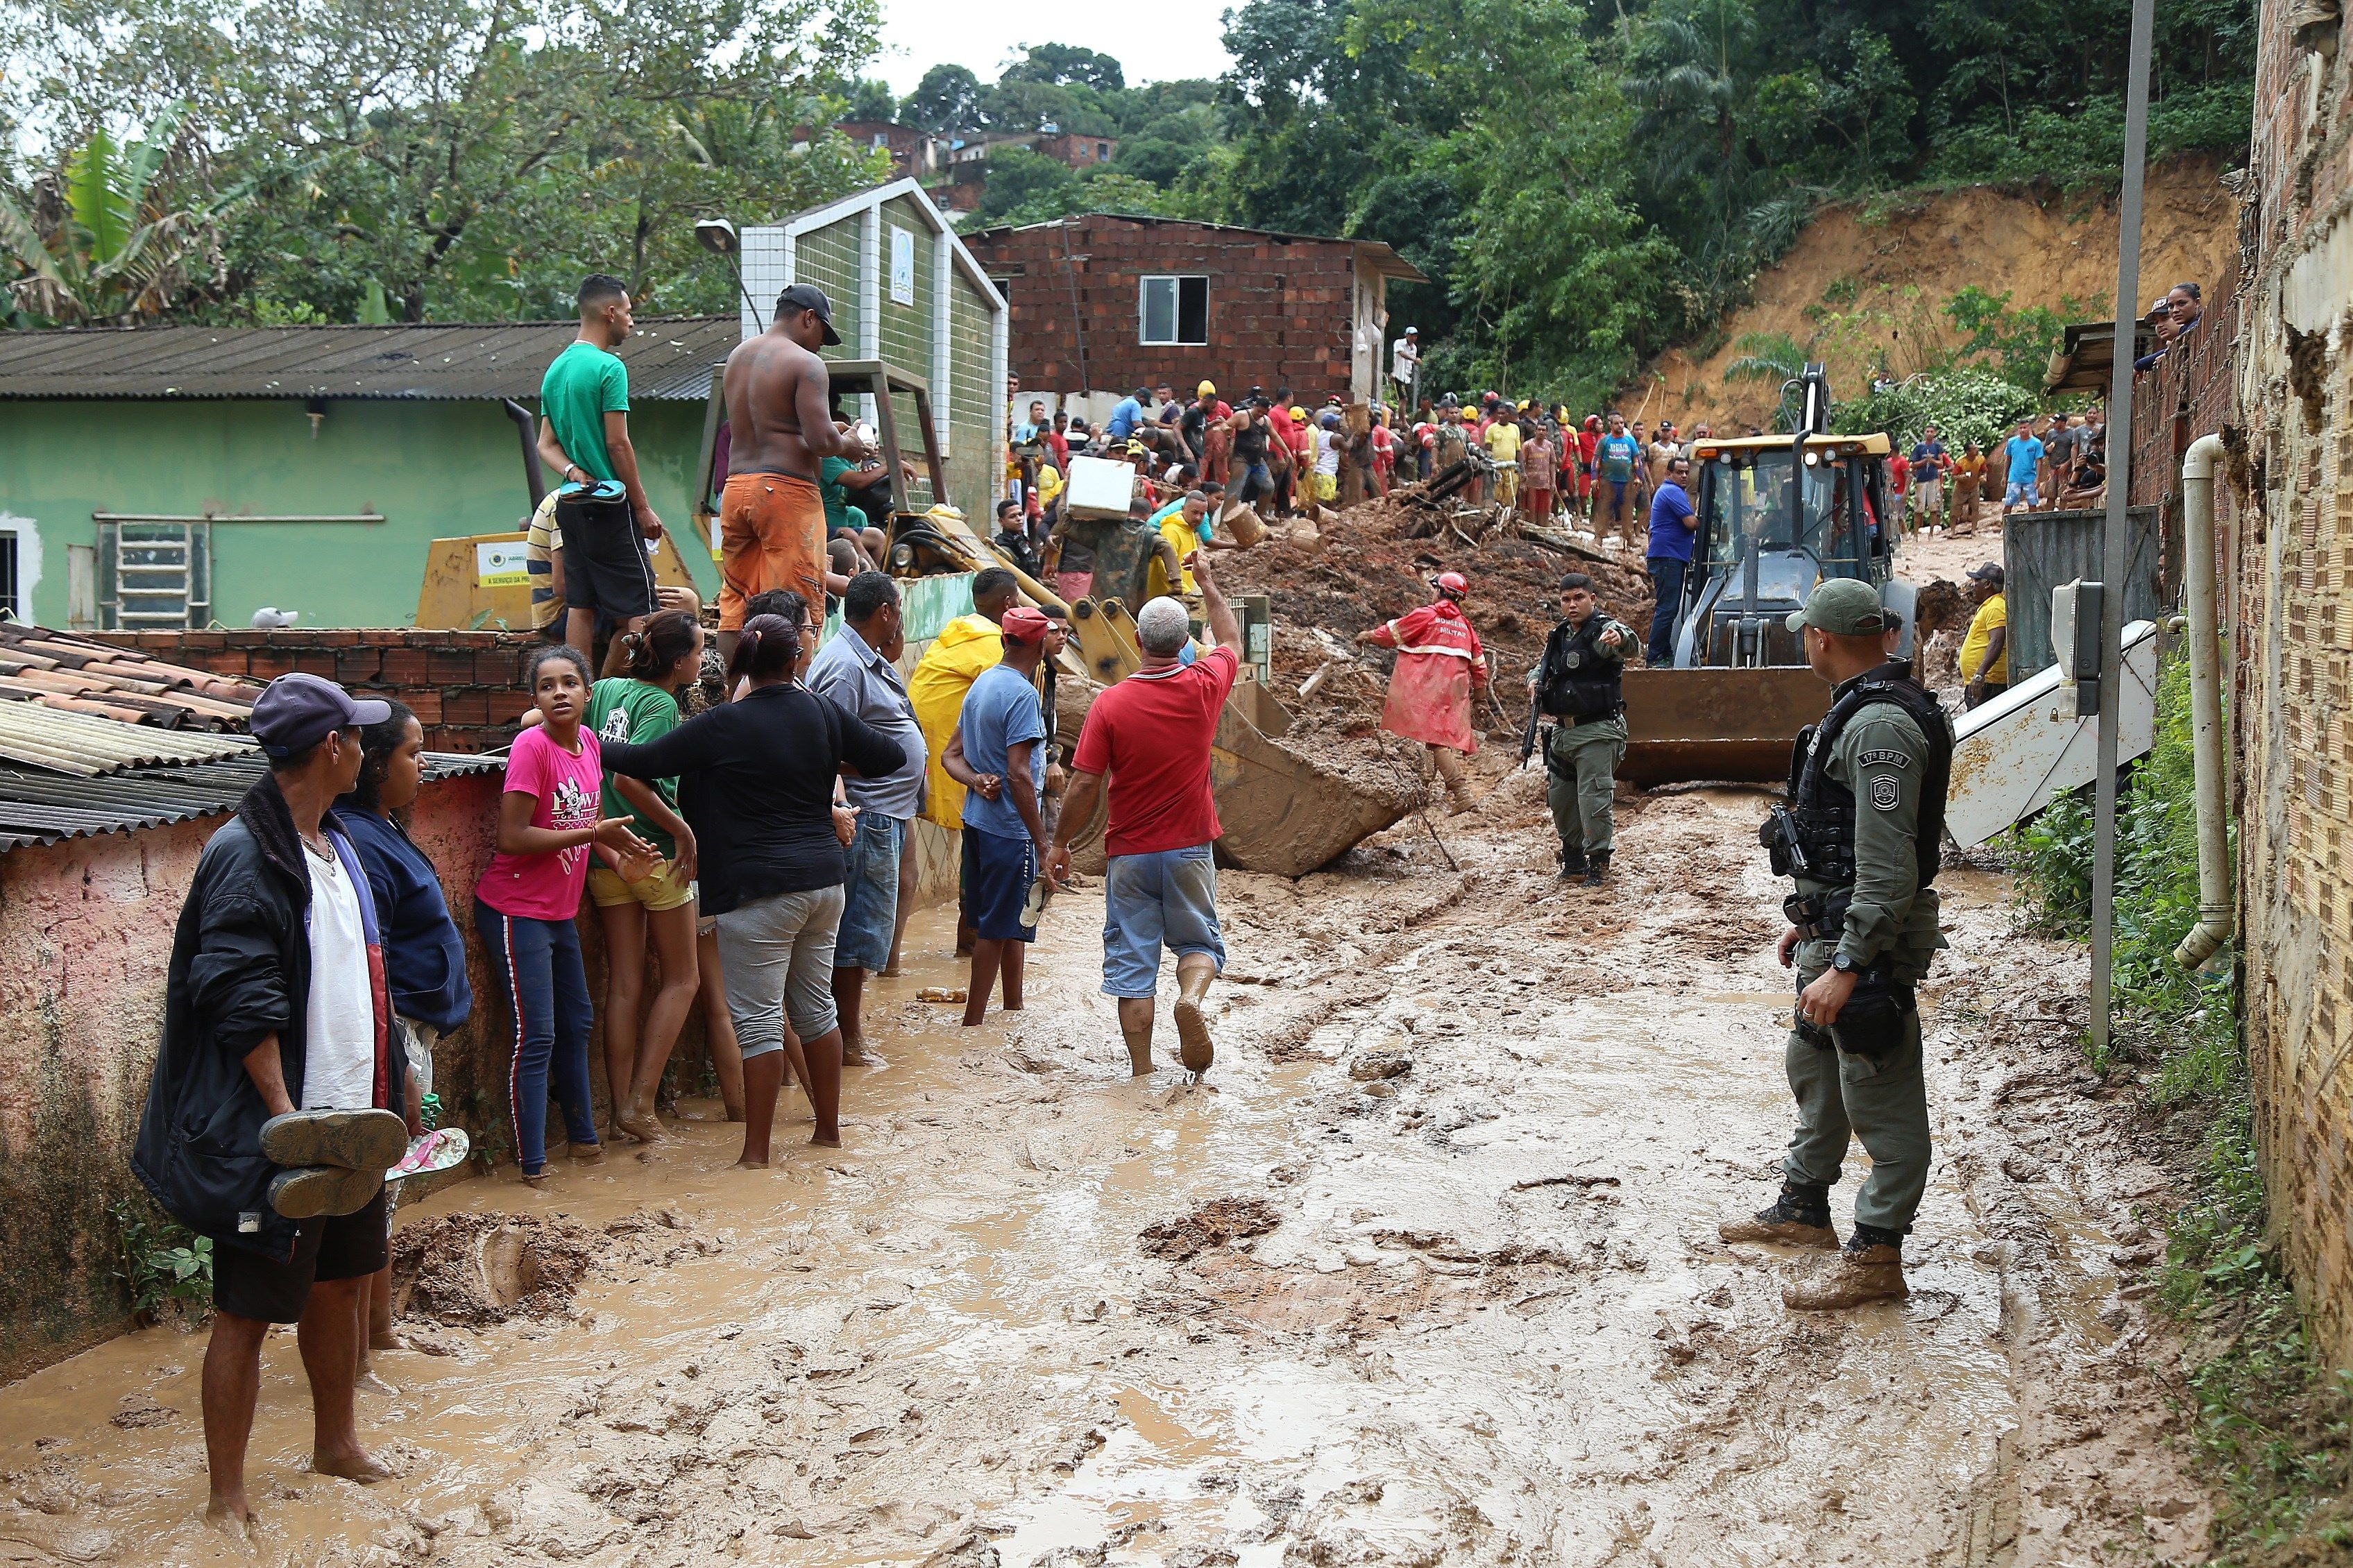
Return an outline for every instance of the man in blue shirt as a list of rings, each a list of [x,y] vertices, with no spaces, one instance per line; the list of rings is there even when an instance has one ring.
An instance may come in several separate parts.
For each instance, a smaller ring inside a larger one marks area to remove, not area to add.
[[[881,572],[867,571],[851,577],[843,595],[843,625],[839,634],[824,644],[805,677],[807,686],[899,743],[906,756],[899,770],[881,778],[847,780],[846,795],[858,812],[854,839],[849,848],[845,904],[835,947],[832,985],[847,1064],[869,1063],[862,1035],[862,987],[867,973],[885,970],[897,931],[902,861],[909,827],[918,810],[928,762],[927,748],[904,682],[893,662],[904,648],[902,610],[894,581]]]
[[[1611,413],[1607,432],[1596,447],[1597,504],[1593,528],[1598,542],[1607,528],[1630,544],[1641,513],[1638,510],[1646,467],[1641,441],[1629,432],[1622,414]]]
[[[2019,420],[2003,449],[2007,479],[2001,516],[2006,520],[2012,509],[2021,504],[2031,510],[2042,506],[2039,486],[2039,468],[2044,456],[2044,444],[2032,435],[2028,420]]]
[[[1039,907],[1030,897],[1045,862],[1048,842],[1039,800],[1046,770],[1049,731],[1036,684],[1039,666],[1060,651],[1065,634],[1036,608],[1018,605],[1005,612],[1001,623],[1003,659],[976,677],[964,700],[958,725],[942,757],[944,769],[968,791],[963,808],[963,829],[972,848],[971,909],[976,932],[964,1025],[979,1025],[1001,973],[1005,1010],[1021,1011],[1026,945],[1035,940]]]
[[[1950,462],[1949,451],[1940,438],[1936,425],[1927,425],[1910,453],[1911,477],[1910,504],[1920,529],[1933,528],[1939,523],[1943,500],[1942,480]]]
[[[1650,510],[1646,564],[1654,587],[1655,605],[1648,637],[1646,661],[1651,667],[1662,667],[1672,660],[1672,637],[1694,553],[1698,521],[1688,494],[1689,459],[1678,455],[1668,461],[1666,476],[1654,495]]]
[[[1145,419],[1145,402],[1150,395],[1148,389],[1138,386],[1116,405],[1106,422],[1105,436],[1113,442],[1124,442]]]

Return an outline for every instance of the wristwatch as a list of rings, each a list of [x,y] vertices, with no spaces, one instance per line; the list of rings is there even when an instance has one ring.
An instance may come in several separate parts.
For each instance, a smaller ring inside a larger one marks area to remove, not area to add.
[[[1843,952],[1840,952],[1833,956],[1830,968],[1838,973],[1847,974],[1856,974],[1863,966],[1856,962]]]

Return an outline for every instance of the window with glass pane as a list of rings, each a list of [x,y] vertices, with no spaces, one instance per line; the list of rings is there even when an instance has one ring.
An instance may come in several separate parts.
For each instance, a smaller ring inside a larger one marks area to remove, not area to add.
[[[1207,328],[1208,284],[1207,276],[1145,276],[1140,281],[1140,342],[1146,345],[1202,345],[1208,342]]]

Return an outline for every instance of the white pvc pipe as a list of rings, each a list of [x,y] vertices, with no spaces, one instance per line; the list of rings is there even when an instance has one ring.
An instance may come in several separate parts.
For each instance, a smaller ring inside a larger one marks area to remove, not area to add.
[[[2185,583],[2191,688],[2192,734],[2201,918],[2175,950],[2176,961],[2192,969],[2205,963],[2233,934],[2232,869],[2229,862],[2219,645],[2214,483],[2224,447],[2219,435],[2209,434],[2193,442],[2183,458],[2182,483],[2186,531]]]

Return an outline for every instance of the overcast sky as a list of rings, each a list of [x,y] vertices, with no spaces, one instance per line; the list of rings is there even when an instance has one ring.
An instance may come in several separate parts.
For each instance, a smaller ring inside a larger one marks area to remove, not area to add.
[[[1149,12],[1148,26],[1133,9],[1096,5],[1004,6],[968,0],[882,0],[882,55],[869,68],[904,97],[932,65],[944,61],[965,64],[985,82],[995,80],[1002,66],[1034,43],[1052,41],[1092,48],[1120,59],[1129,83],[1217,76],[1230,63],[1222,45],[1221,13],[1239,0],[1167,0]]]

